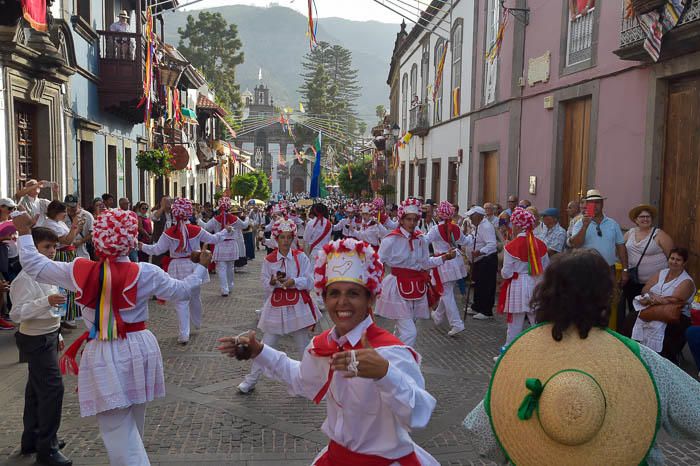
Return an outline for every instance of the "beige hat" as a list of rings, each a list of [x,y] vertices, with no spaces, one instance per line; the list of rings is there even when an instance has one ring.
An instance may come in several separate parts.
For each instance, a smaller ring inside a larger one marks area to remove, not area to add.
[[[120,18],[124,18],[129,19],[130,17],[130,16],[126,10],[122,10],[119,14],[118,17]]]
[[[644,211],[648,211],[652,217],[652,219],[656,219],[658,213],[657,208],[653,206],[648,204],[642,204],[635,207],[629,211],[628,215],[631,221],[635,222],[640,213]]]
[[[604,200],[608,198],[604,197],[603,197],[600,191],[596,189],[590,189],[589,191],[588,189],[586,196],[583,198],[587,201]]]
[[[594,327],[585,339],[580,338],[576,329],[570,327],[559,342],[552,338],[552,324],[541,324],[523,333],[510,345],[498,361],[484,402],[494,433],[512,464],[535,465],[623,465],[640,464],[646,457],[654,442],[660,423],[660,405],[658,391],[648,368],[638,355],[639,344],[610,331]]]

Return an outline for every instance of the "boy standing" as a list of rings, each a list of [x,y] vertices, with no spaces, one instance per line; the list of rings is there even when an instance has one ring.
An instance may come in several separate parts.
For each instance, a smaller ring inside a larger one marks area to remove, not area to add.
[[[21,442],[21,451],[22,455],[37,453],[37,464],[70,466],[73,462],[60,453],[57,433],[60,425],[64,388],[58,362],[58,351],[63,349],[63,342],[59,333],[60,323],[59,307],[66,303],[66,297],[59,293],[57,286],[38,283],[23,270],[17,276],[10,287],[10,295],[13,305],[10,316],[13,321],[19,323],[19,330],[15,335],[18,348],[23,357],[28,363],[28,379],[25,392],[24,427]],[[52,260],[55,255],[58,236],[48,228],[37,227],[32,230],[32,238],[38,252]]]

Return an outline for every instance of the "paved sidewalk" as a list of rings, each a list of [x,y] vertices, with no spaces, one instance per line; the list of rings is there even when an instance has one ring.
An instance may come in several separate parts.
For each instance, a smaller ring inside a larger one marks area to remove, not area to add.
[[[306,465],[328,441],[320,430],[326,409],[301,398],[290,397],[282,385],[262,378],[253,394],[240,395],[235,387],[250,368],[250,363],[240,363],[221,356],[215,349],[217,338],[255,327],[255,309],[261,306],[262,296],[259,284],[260,256],[248,266],[248,272],[236,274],[235,292],[226,299],[219,295],[216,276],[202,290],[204,317],[203,327],[193,335],[189,345],[185,347],[176,344],[177,321],[173,306],[152,304],[150,328],[158,336],[164,361],[167,397],[150,404],[147,411],[145,443],[153,465],[240,465],[244,466],[281,465],[289,466]],[[466,330],[453,338],[446,337],[447,327],[435,328],[431,321],[421,322],[417,348],[423,357],[423,370],[429,392],[439,400],[428,428],[413,433],[413,438],[445,465],[489,464],[478,457],[460,424],[464,417],[483,398],[493,364],[492,357],[496,354],[505,336],[504,323],[498,319],[485,322],[468,321]],[[17,364],[17,353],[12,332],[1,332],[0,337],[0,464],[17,465],[34,464],[32,459],[18,456],[22,422],[23,397],[27,366]],[[66,377],[63,420],[59,436],[67,441],[65,452],[78,465],[108,465],[107,459],[94,417],[79,418],[75,377]],[[668,446],[661,437],[670,464],[700,464],[700,443],[683,442]],[[293,352],[293,341],[284,338],[281,349]],[[67,336],[67,344],[79,334],[77,330]],[[327,328],[329,320],[323,320],[322,327]]]

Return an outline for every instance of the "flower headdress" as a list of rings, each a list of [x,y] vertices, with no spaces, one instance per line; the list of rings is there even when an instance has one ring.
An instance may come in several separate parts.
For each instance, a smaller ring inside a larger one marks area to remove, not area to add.
[[[383,275],[383,267],[374,248],[364,241],[359,241],[352,238],[347,238],[328,243],[317,256],[315,266],[315,289],[320,296],[327,286],[336,282],[350,282],[360,284],[370,291],[375,296],[381,292],[381,282]]]

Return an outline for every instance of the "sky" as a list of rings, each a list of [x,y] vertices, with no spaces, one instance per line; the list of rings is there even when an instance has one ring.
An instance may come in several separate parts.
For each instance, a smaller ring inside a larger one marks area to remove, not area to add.
[[[319,18],[330,17],[338,17],[358,21],[366,21],[373,20],[388,23],[399,24],[402,20],[401,16],[394,13],[372,0],[315,0]],[[275,1],[265,0],[204,0],[192,3],[196,0],[180,0],[181,4],[193,3],[191,7],[183,7],[182,10],[210,8],[238,4],[251,5],[265,7],[272,4],[292,8],[306,15],[308,10],[308,0],[279,0]],[[403,0],[404,3],[415,5],[419,3],[425,3],[426,0]]]

